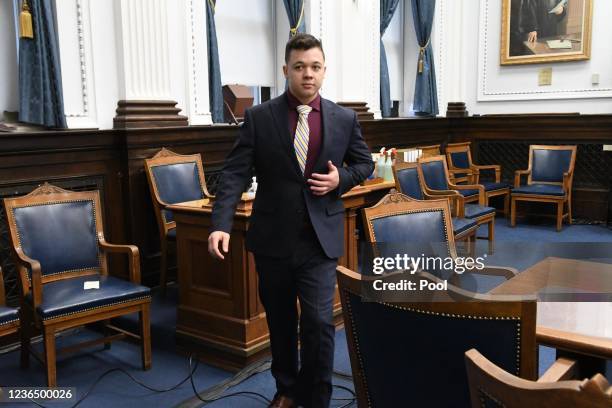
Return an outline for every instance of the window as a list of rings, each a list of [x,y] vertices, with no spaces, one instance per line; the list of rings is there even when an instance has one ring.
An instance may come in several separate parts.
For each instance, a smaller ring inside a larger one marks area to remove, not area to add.
[[[275,86],[275,63],[276,59],[275,22],[274,2],[269,0],[225,0],[217,2],[215,16],[221,73],[222,84],[239,84],[263,89]],[[263,101],[264,91],[252,89],[255,101]]]

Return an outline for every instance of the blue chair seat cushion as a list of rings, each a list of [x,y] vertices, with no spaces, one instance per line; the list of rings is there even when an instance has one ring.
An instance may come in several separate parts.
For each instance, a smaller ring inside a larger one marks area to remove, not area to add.
[[[565,194],[562,185],[546,184],[539,184],[534,184],[521,186],[512,190],[512,194],[522,194],[539,195],[543,195],[564,196]]]
[[[479,191],[476,189],[469,189],[465,190],[456,190],[465,197],[469,197],[474,195],[478,195]]]
[[[90,275],[51,282],[43,285],[43,303],[37,307],[37,312],[43,319],[47,319],[81,312],[133,300],[150,297],[150,289],[125,280],[109,276],[95,275]],[[84,289],[84,282],[99,280],[99,289]],[[31,302],[31,291],[27,296],[26,300]]]
[[[476,204],[465,204],[465,211],[464,216],[469,219],[481,217],[495,212],[495,208],[485,206],[481,206]]]
[[[4,306],[0,306],[0,325],[2,325],[10,323],[18,320],[19,319],[18,310],[17,308],[13,308]]]
[[[485,182],[480,183],[484,186],[486,192],[498,190],[508,188],[510,187],[507,183]]]
[[[477,226],[477,225],[476,221],[458,217],[452,217],[452,219],[453,231],[455,235],[465,232],[465,231]]]

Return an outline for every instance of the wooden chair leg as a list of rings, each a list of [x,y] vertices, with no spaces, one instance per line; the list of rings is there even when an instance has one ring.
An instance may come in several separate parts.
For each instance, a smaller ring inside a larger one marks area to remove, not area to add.
[[[509,206],[510,198],[509,194],[505,194],[504,197],[504,216],[507,220],[508,219],[510,215],[509,212]]]
[[[110,325],[111,321],[110,319],[105,319],[103,322],[103,333],[105,337],[109,335],[110,333],[110,329],[109,331],[108,325]],[[111,347],[111,341],[107,341],[105,342],[104,343],[104,348],[105,350],[109,350]]]
[[[166,239],[163,239],[161,243],[161,249],[160,272],[160,285],[162,296],[165,296],[166,290],[167,269],[168,265],[168,244]]]
[[[510,225],[511,227],[515,227],[516,223],[516,201],[514,197],[512,197],[511,200],[510,219]]]
[[[488,224],[488,244],[489,254],[493,254],[494,250],[494,245],[495,233],[494,229],[495,225],[495,223],[494,225],[495,219],[493,218]]]
[[[149,370],[151,367],[151,347],[150,324],[150,304],[144,304],[142,309],[139,313],[140,327],[141,345],[141,350],[142,364],[143,370]]]
[[[55,333],[53,327],[45,327],[43,331],[44,343],[45,361],[47,380],[47,387],[57,387],[56,370],[56,354]]]
[[[20,358],[20,362],[21,368],[25,369],[29,367],[29,358],[31,338],[31,323],[24,306],[22,305],[20,313],[20,335],[21,343]]]
[[[557,224],[557,231],[561,231],[563,218],[563,211],[564,205],[563,201],[559,201],[557,204],[557,214],[556,218]]]
[[[567,199],[568,217],[568,225],[572,225],[572,211],[571,198],[569,198]]]

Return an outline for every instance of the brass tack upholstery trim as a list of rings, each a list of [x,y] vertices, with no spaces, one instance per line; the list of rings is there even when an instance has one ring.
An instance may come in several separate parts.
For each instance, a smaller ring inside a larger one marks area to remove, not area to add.
[[[198,164],[196,161],[184,161],[186,162],[174,163],[166,163],[154,165],[151,165],[151,170],[156,167],[162,167],[175,165],[180,164],[184,164],[188,163],[193,164],[195,165],[198,175],[198,183],[202,192],[204,191],[204,186],[202,185]],[[155,174],[152,170],[151,172],[151,176],[155,179],[155,188],[157,191],[157,182]],[[161,213],[164,220],[164,223],[169,223],[166,218],[163,207]],[[202,197],[205,197],[204,193]],[[159,193],[158,191],[158,195],[159,197]],[[168,204],[172,204],[174,203],[170,203]]]
[[[140,301],[146,299],[151,299],[151,295],[142,296],[130,299],[96,306],[76,311],[69,312],[43,318],[43,320],[50,320],[71,315],[75,315],[80,313],[87,312],[93,310],[126,303]]]
[[[372,221],[377,219],[400,215],[410,214],[417,213],[439,212],[442,216],[444,235],[446,242],[450,241],[449,240],[448,232],[444,216],[444,211],[441,209],[434,209],[430,210],[424,209],[418,210],[410,210],[393,212],[385,214],[381,214],[370,218],[368,221],[374,240],[374,242],[378,242],[375,231]],[[449,249],[449,255],[450,253],[450,247]]]
[[[443,313],[406,307],[383,302],[372,302],[393,308],[422,314],[464,319],[487,320],[507,320],[518,321],[517,330],[516,365],[516,375],[518,376],[520,372],[520,343],[521,335],[520,316],[478,316],[450,313]],[[367,381],[365,374],[363,360],[360,350],[359,344],[359,340],[356,333],[356,328],[349,296],[351,294],[358,296],[358,294],[353,293],[348,290],[344,289],[343,294],[347,308],[345,316],[348,316],[351,322],[352,334],[355,346],[355,350],[360,367],[359,368],[360,372],[363,373],[362,377],[366,394],[368,401],[368,407],[372,406],[371,398],[369,393]]]
[[[19,318],[15,318],[17,319],[13,319],[2,323],[0,323],[0,327],[6,325],[16,322],[20,321],[19,320]]]
[[[94,225],[95,236],[98,237],[97,230],[96,211],[95,200],[88,200],[82,199],[80,200],[63,200],[38,203],[11,208],[12,217],[15,230],[18,241],[19,248],[23,249],[22,245],[20,232],[16,222],[15,209],[27,208],[32,207],[52,205],[73,203],[88,202],[92,203],[92,213]],[[41,267],[41,274],[44,276],[53,276],[65,273],[87,271],[100,271],[101,257],[102,256],[99,250],[99,246],[97,246],[98,267],[81,268],[66,270],[48,274],[44,274]],[[28,274],[28,280],[32,281],[30,274]]]

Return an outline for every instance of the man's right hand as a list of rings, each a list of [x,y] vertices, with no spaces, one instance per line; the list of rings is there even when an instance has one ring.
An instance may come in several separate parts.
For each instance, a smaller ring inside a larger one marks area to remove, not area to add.
[[[224,258],[223,254],[219,251],[219,244],[221,244],[222,249],[224,253],[228,254],[230,237],[228,233],[221,231],[213,231],[208,238],[208,250],[211,256],[214,258],[223,260]]]

